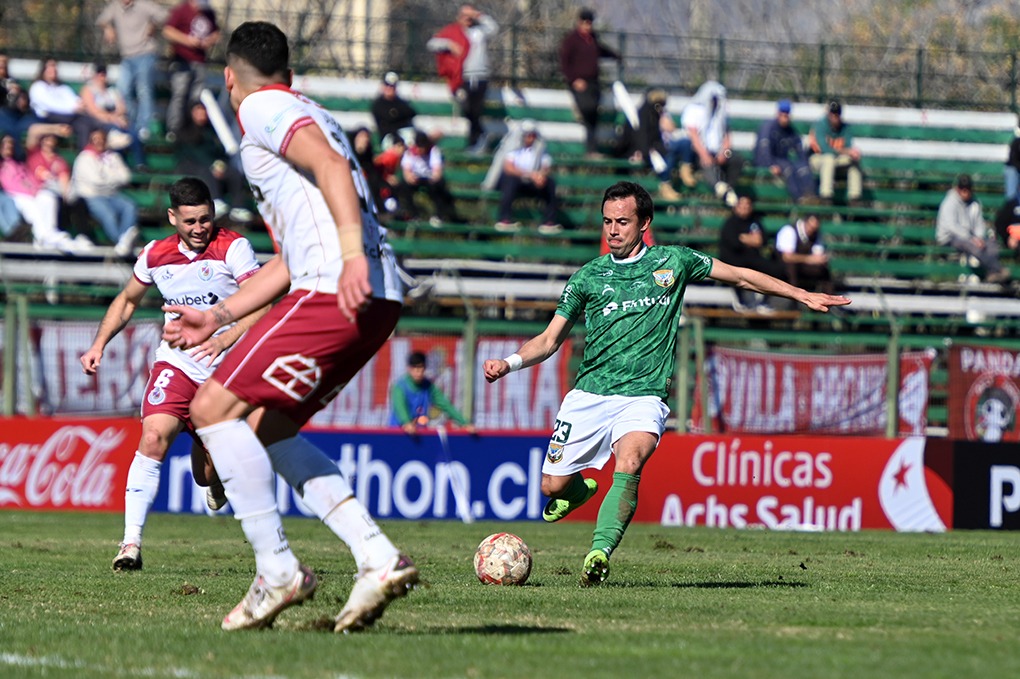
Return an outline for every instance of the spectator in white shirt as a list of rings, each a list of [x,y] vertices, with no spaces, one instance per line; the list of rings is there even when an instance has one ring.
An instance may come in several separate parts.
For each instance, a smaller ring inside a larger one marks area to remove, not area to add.
[[[441,228],[444,222],[460,222],[454,207],[454,199],[446,184],[444,176],[444,160],[441,152],[425,132],[417,131],[414,140],[401,159],[402,180],[398,188],[398,202],[405,213],[404,217],[409,220],[417,220],[421,214],[414,202],[414,196],[419,190],[424,191],[433,204],[434,212],[429,219],[429,224],[435,228]]]
[[[137,208],[134,202],[120,191],[131,182],[131,172],[120,155],[106,147],[107,132],[101,128],[93,130],[89,137],[89,143],[75,159],[72,171],[72,184],[77,195],[85,201],[90,213],[100,224],[108,239],[115,244],[115,254],[123,257],[131,254],[138,234],[137,221]]]
[[[497,231],[506,232],[514,232],[519,230],[520,224],[512,220],[512,204],[518,197],[525,196],[537,197],[544,203],[543,222],[538,228],[539,233],[546,235],[553,235],[562,231],[562,227],[556,220],[559,205],[556,193],[555,181],[550,175],[552,164],[552,158],[545,150],[545,145],[540,141],[536,124],[529,119],[522,123],[522,137],[521,146],[507,154],[504,160],[499,185],[501,193],[498,221],[495,226]]]

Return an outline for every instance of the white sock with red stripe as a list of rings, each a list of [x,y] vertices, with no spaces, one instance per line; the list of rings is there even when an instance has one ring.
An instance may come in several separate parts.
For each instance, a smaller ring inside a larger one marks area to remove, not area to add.
[[[387,561],[398,553],[397,549],[376,523],[366,508],[354,496],[350,486],[338,473],[311,479],[304,483],[302,501],[318,516],[329,529],[349,546],[357,564],[359,571],[383,567]]]
[[[247,423],[242,420],[231,420],[195,430],[211,456],[235,516],[240,522],[246,537],[254,550],[257,570],[271,586],[280,586],[291,582],[300,564],[289,546],[276,505],[275,476],[265,449]]]
[[[124,516],[125,522],[123,544],[136,544],[140,546],[148,512],[158,492],[162,462],[146,457],[137,450],[128,471],[125,493],[125,509]]]

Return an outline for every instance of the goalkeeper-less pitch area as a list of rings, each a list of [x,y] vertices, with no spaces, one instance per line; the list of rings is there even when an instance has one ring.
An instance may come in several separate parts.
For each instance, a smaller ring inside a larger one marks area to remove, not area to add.
[[[316,520],[286,520],[291,547],[321,578],[316,600],[284,612],[270,631],[224,633],[219,621],[241,598],[252,580],[254,560],[233,518],[153,515],[146,530],[143,572],[113,573],[110,566],[122,530],[120,515],[0,512],[0,673],[2,677],[346,678],[513,677],[587,679],[662,677],[854,677],[1006,677],[1020,674],[1020,535],[1003,532],[955,532],[943,534],[849,533],[798,533],[632,525],[613,561],[610,580],[599,589],[578,588],[580,566],[589,544],[591,524],[386,522],[383,527],[417,562],[428,584],[393,604],[373,630],[357,635],[334,635],[330,629],[352,582],[353,561],[346,549]],[[483,586],[475,578],[471,558],[482,537],[503,530],[521,534],[534,554],[534,570],[524,587]]]

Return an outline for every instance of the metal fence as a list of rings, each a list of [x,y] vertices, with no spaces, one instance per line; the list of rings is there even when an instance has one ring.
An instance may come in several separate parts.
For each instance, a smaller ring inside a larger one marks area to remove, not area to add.
[[[623,79],[632,89],[660,85],[675,93],[691,93],[708,78],[725,83],[732,95],[747,98],[787,97],[802,101],[823,101],[833,96],[855,103],[926,108],[1017,110],[1017,52],[962,51],[931,45],[904,48],[861,44],[780,43],[730,38],[603,31],[600,38],[622,54],[621,63],[605,62],[604,76]],[[311,13],[280,9],[271,18],[284,28],[293,42],[295,69],[300,73],[326,72],[331,74],[377,77],[387,70],[398,70],[407,79],[436,79],[434,61],[424,44],[445,21],[433,12],[401,11],[402,18],[373,17]],[[19,11],[24,2],[12,0],[0,12],[0,45],[12,57],[38,58],[51,53],[61,59],[88,60],[109,52],[93,22],[104,3],[94,0],[42,1],[34,3],[35,12]],[[562,87],[558,63],[558,43],[571,27],[568,15],[559,23],[531,16],[510,15],[489,47],[494,81],[515,86]],[[245,10],[229,4],[219,18],[226,30],[246,19]]]

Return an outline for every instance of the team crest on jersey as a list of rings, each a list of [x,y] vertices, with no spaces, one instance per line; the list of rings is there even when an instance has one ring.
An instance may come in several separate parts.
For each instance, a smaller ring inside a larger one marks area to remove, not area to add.
[[[671,269],[661,269],[653,272],[653,279],[656,284],[657,285],[664,288],[669,288],[675,283],[674,271]]]
[[[161,388],[157,386],[154,386],[147,396],[147,401],[150,405],[157,406],[163,403],[166,399],[166,392]]]
[[[558,464],[563,458],[563,453],[564,445],[558,443],[550,442],[547,452],[547,459],[550,464]]]
[[[212,268],[208,262],[203,262],[200,267],[198,275],[200,279],[204,281],[208,281],[212,278],[213,274]]]

